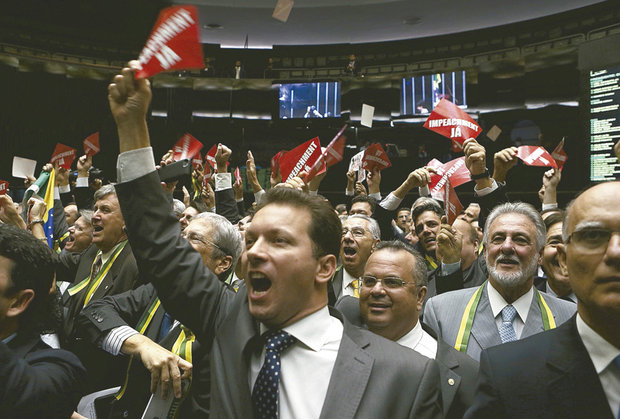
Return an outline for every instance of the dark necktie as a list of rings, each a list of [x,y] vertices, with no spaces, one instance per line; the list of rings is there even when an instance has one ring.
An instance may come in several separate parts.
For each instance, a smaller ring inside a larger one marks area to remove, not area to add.
[[[173,320],[171,316],[166,312],[165,311],[162,321],[157,341],[160,342],[169,332],[172,326],[173,322]]]
[[[280,365],[280,354],[287,348],[296,342],[296,338],[281,330],[271,332],[267,333],[264,337],[266,341],[265,359],[257,378],[252,394],[252,399],[255,417],[262,419],[276,419],[278,416],[278,403],[279,383],[281,366]]]

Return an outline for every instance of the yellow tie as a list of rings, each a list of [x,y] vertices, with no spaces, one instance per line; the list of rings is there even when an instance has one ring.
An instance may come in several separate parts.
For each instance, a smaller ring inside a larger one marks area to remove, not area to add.
[[[350,285],[353,289],[353,291],[354,297],[358,298],[360,297],[359,292],[359,279],[354,279],[350,284]]]

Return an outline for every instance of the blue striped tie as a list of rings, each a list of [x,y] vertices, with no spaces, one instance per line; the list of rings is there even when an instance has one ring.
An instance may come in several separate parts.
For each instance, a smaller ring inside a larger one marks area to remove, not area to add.
[[[503,308],[501,312],[502,318],[502,324],[500,327],[499,332],[502,343],[510,342],[517,340],[516,334],[513,325],[513,321],[517,314],[516,309],[512,305],[508,305]]]

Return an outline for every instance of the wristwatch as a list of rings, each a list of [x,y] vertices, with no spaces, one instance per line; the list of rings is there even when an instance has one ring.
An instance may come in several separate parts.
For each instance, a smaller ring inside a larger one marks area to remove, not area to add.
[[[491,177],[490,176],[490,174],[488,168],[485,168],[484,172],[481,173],[476,175],[470,175],[470,179],[473,180],[477,180],[487,178]]]

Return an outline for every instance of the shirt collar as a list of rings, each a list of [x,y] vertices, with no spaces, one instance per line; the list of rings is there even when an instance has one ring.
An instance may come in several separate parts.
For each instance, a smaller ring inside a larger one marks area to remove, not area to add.
[[[395,342],[403,346],[405,346],[411,349],[415,349],[416,345],[419,343],[422,338],[423,334],[423,330],[421,326],[420,321],[417,321],[415,326],[407,333]]]
[[[102,265],[103,263],[104,265],[111,256],[124,241],[122,241],[116,245],[110,250],[108,252],[102,253],[101,254]]]
[[[327,341],[328,337],[328,327],[325,326],[331,323],[331,318],[328,307],[324,306],[323,308],[313,313],[282,329],[308,347],[317,353],[324,345]],[[263,323],[260,323],[260,329],[261,335],[269,330]]]
[[[344,267],[343,265],[343,288],[345,288],[349,286],[353,281],[358,279],[359,278],[354,277],[348,273]]]
[[[531,287],[528,291],[511,304],[516,310],[522,322],[525,324],[534,294],[533,287]],[[494,318],[497,317],[505,306],[509,305],[502,296],[492,285],[489,280],[487,288],[489,299]]]
[[[620,354],[620,349],[611,344],[585,323],[579,313],[576,315],[576,322],[577,330],[591,359],[597,373],[599,374],[608,367],[611,362]]]

